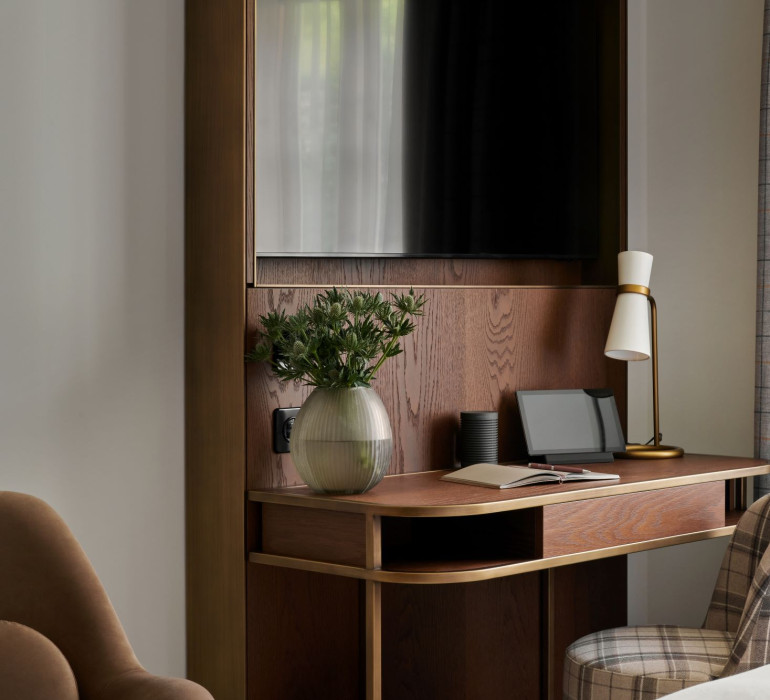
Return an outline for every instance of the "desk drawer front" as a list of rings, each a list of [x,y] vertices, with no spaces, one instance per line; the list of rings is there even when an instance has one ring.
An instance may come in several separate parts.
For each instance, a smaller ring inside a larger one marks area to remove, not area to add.
[[[363,514],[317,510],[303,507],[263,504],[261,524],[262,552],[272,554],[362,567],[366,565],[365,520]]]
[[[722,527],[725,525],[725,490],[723,481],[718,481],[638,493],[544,506],[542,526],[543,557],[558,556]]]

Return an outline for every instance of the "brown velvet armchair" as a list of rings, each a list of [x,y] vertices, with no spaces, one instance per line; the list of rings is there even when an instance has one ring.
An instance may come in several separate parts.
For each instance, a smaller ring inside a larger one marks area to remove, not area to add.
[[[201,686],[186,680],[153,676],[143,669],[136,658],[113,608],[87,557],[62,519],[43,501],[28,495],[0,491],[0,698],[19,700],[212,700],[212,696]]]

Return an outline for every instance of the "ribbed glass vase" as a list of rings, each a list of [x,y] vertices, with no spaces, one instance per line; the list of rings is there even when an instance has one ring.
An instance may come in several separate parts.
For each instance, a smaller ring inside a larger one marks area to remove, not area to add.
[[[387,471],[392,453],[392,431],[388,415],[382,401],[371,387],[332,389],[319,387],[313,390],[299,411],[292,430],[290,445],[292,459],[301,477],[316,492],[334,494],[353,494],[366,492],[380,482]]]

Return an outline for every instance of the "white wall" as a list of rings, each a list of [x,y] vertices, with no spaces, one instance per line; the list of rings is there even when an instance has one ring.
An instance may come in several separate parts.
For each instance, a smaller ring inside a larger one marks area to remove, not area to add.
[[[650,286],[659,308],[660,410],[664,443],[679,445],[689,452],[753,456],[754,351],[759,115],[763,0],[629,0],[629,248],[649,251],[655,258]],[[671,548],[629,558],[629,613],[631,623],[651,622],[701,625],[726,541],[720,540]],[[653,435],[650,390],[650,362],[629,366],[629,440],[645,441]]]
[[[153,672],[184,675],[183,358],[183,0],[4,0],[0,1],[0,387],[0,489],[30,492],[47,500],[64,516],[94,563],[141,661]]]

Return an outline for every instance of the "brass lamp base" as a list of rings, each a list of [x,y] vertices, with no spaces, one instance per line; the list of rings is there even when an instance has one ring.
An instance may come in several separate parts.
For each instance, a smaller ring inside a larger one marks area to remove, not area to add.
[[[676,458],[684,456],[684,450],[680,447],[660,445],[626,444],[626,452],[616,453],[614,456],[625,459],[655,459]]]

